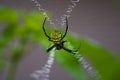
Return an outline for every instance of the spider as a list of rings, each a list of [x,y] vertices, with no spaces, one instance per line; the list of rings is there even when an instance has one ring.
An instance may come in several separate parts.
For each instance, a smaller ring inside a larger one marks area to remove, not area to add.
[[[67,33],[68,29],[68,21],[66,17],[66,29],[64,35],[62,36],[61,32],[57,30],[55,30],[52,32],[51,32],[50,36],[47,34],[44,26],[45,26],[45,23],[47,18],[45,18],[43,24],[43,26],[42,27],[45,35],[48,39],[50,41],[54,43],[54,44],[45,51],[49,52],[50,51],[55,47],[56,50],[60,50],[63,49],[68,52],[74,54],[79,50],[72,50],[65,47],[64,48],[64,43],[67,42],[63,40],[65,37]]]

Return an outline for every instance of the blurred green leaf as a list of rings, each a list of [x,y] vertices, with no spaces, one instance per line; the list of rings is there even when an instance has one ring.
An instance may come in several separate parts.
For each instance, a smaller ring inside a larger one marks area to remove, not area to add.
[[[22,47],[20,46],[18,47],[12,47],[10,51],[11,53],[11,58],[12,60],[10,61],[16,62],[14,61],[19,61],[23,53],[23,49],[22,51],[23,47],[22,45]]]
[[[17,10],[12,9],[7,7],[0,7],[0,13],[1,17],[0,15],[0,21],[4,22],[3,21],[13,22],[17,22],[18,18],[18,15]]]
[[[6,64],[7,61],[6,60],[4,54],[2,54],[1,48],[0,50],[0,70],[3,69]]]
[[[17,28],[17,24],[15,23],[9,23],[5,28],[3,31],[2,36],[3,34],[4,38],[10,39],[11,38],[15,35],[16,35],[15,31]]]
[[[114,53],[113,53],[109,51],[99,44],[92,40],[88,39],[75,35],[72,33],[71,33],[68,38],[71,43],[71,44],[75,44],[72,46],[76,46],[75,47],[80,43],[81,43],[81,47],[80,48],[79,53],[82,53],[83,56],[87,57],[90,61],[95,67],[100,74],[104,80],[112,80],[116,77],[112,75],[115,74],[117,75],[118,71],[114,69],[117,69],[118,65],[118,60],[115,58]],[[119,77],[118,75],[117,77]]]

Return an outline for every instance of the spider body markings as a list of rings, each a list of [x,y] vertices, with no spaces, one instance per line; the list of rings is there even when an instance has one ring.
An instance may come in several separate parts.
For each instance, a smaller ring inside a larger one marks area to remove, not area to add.
[[[45,18],[43,24],[43,26],[42,27],[45,35],[48,39],[50,41],[54,43],[53,45],[46,50],[47,52],[51,51],[55,46],[56,50],[60,50],[63,49],[68,52],[71,53],[75,54],[78,50],[72,50],[65,47],[64,48],[64,43],[67,42],[63,40],[67,33],[68,29],[68,21],[66,17],[66,29],[64,35],[62,35],[60,31],[56,30],[55,29],[52,33],[51,31],[50,37],[46,32],[45,27],[45,23],[47,18]]]

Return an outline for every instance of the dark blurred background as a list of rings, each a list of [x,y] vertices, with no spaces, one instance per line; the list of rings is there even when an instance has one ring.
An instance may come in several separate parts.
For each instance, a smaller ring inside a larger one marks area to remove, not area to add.
[[[101,44],[108,49],[115,52],[120,52],[120,11],[120,1],[118,0],[80,0],[80,1],[77,5],[73,10],[69,19],[69,23],[70,31],[77,33],[82,36],[87,37]],[[35,80],[31,78],[30,75],[34,70],[41,69],[41,68],[46,62],[48,55],[45,54],[45,49],[44,49],[36,44],[34,44],[33,46],[32,44],[31,50],[27,51],[28,55],[23,58],[20,63],[18,68],[16,80]],[[50,12],[52,14],[53,18],[54,21],[56,17],[58,19],[60,16],[64,14],[70,4],[70,0],[38,0],[42,7],[46,9],[46,11]],[[6,6],[17,9],[23,9],[28,11],[37,10],[37,7],[33,4],[31,0],[0,0],[0,6]],[[66,70],[65,70],[55,61],[50,74],[50,80],[75,80],[75,78],[71,77],[67,72]],[[4,74],[3,75],[1,71],[0,73],[0,80],[1,80]],[[0,29],[2,30],[2,28],[0,25]],[[118,55],[117,53],[116,55]],[[9,16],[9,13],[8,14]]]

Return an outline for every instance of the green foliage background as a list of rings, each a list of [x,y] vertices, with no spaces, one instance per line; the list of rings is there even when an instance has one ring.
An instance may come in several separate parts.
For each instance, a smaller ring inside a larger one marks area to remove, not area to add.
[[[26,48],[26,44],[30,42],[28,41],[34,41],[45,48],[49,48],[49,44],[51,44],[45,36],[42,29],[42,24],[45,17],[42,13],[34,11],[30,12],[18,10],[13,9],[5,7],[0,7],[0,24],[5,24],[1,27],[5,28],[0,32],[0,69],[3,69],[7,62],[10,62],[11,65],[8,72],[8,75],[6,76],[6,80],[14,80],[15,73],[20,60],[21,60],[22,56],[26,55],[25,54],[24,51]],[[84,56],[93,64],[95,69],[99,72],[102,77],[103,80],[120,80],[120,75],[119,77],[120,71],[120,57],[119,55],[117,59],[111,51],[109,51],[103,47],[99,44],[88,39],[80,36],[71,32],[68,32],[67,37],[64,39],[68,41],[65,44],[66,47],[68,47],[72,46],[73,48],[74,49],[79,47],[78,43],[81,43],[81,46],[78,52],[78,54],[80,54]],[[77,78],[79,80],[87,80],[87,76],[83,70],[83,69],[80,63],[76,57],[75,56],[77,55],[74,55],[62,50],[58,51],[55,51],[55,57],[58,62],[73,76]],[[8,50],[9,54],[9,58],[10,59],[6,58],[5,51],[6,47],[8,44],[17,39],[18,42],[19,43],[10,45],[7,50]],[[46,24],[48,33],[52,30],[50,26]],[[63,32],[63,30],[58,27],[57,28]]]

